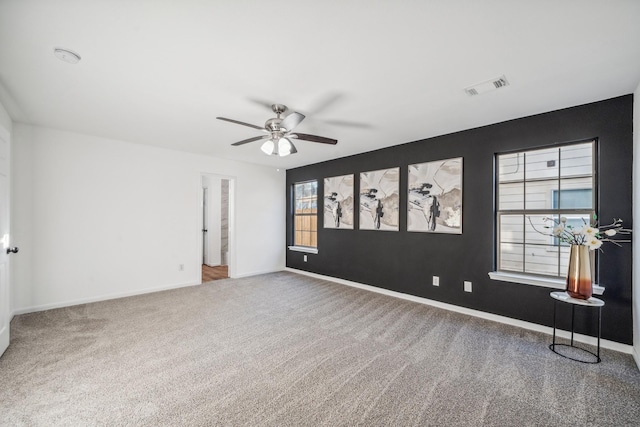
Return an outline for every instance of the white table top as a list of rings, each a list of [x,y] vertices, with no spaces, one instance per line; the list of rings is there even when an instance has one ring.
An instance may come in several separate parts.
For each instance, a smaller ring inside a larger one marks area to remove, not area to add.
[[[592,297],[587,300],[570,297],[566,291],[555,291],[550,293],[550,296],[555,299],[564,302],[572,304],[588,306],[597,307],[601,307],[605,305],[604,301],[598,298]]]

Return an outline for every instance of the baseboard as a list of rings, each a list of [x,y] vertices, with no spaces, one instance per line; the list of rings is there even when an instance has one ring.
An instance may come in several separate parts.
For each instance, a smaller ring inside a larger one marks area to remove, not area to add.
[[[286,270],[283,268],[278,268],[280,269],[272,270],[268,270],[253,272],[237,274],[230,278],[243,278],[261,275],[266,274],[274,273]]]
[[[16,315],[72,306],[77,305],[103,301],[107,300],[139,295],[156,292],[174,289],[191,286],[200,285],[202,281],[193,281],[184,283],[165,286],[161,287],[147,288],[135,291],[101,295],[101,296],[67,301],[41,305],[13,310],[10,315],[11,319]],[[232,278],[241,278],[254,276],[282,271],[282,269],[273,270],[245,273],[238,275]]]
[[[634,345],[632,354],[638,368],[640,371],[640,351],[638,347]]]
[[[189,282],[159,287],[149,288],[127,292],[101,295],[101,296],[66,301],[23,308],[14,310],[11,314],[11,318],[16,315],[42,311],[59,308],[67,307],[77,305],[103,301],[133,296],[162,291],[197,285],[201,285],[200,280],[196,282]]]
[[[394,297],[436,307],[455,312],[489,320],[551,335],[553,334],[553,328],[533,323],[480,311],[411,295],[346,280],[295,269],[287,267],[285,270],[291,272],[329,281]],[[633,354],[637,364],[640,368],[639,357],[634,352],[633,346],[606,340],[601,340],[601,347],[628,354]],[[597,345],[597,338],[580,334],[574,334],[574,341],[594,346]],[[559,337],[569,339],[571,334],[567,331],[557,329],[555,334]]]

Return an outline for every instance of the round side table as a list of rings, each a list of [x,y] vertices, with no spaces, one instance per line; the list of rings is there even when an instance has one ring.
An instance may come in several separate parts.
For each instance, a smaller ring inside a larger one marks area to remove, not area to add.
[[[563,357],[580,362],[593,364],[601,362],[600,353],[601,325],[601,314],[602,308],[605,304],[603,300],[593,297],[586,300],[578,299],[570,297],[567,292],[561,291],[550,292],[550,296],[554,299],[553,338],[553,340],[549,347],[553,352]],[[597,345],[597,354],[583,348],[574,345],[574,330],[575,306],[581,306],[597,308],[598,312]],[[556,308],[559,303],[566,303],[571,305],[571,337],[570,344],[564,344],[556,343]],[[561,353],[556,350],[556,346],[562,346],[574,348],[581,351],[589,354],[595,357],[595,361],[587,361],[574,358]]]

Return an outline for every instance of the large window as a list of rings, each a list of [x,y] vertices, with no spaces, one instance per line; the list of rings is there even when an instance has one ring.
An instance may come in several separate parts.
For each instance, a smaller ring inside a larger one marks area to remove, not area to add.
[[[569,247],[552,237],[539,233],[536,229],[550,235],[553,222],[543,220],[548,217],[557,221],[564,216],[569,225],[579,228],[593,216],[595,209],[595,141],[590,141],[541,149],[497,155],[496,228],[497,256],[497,271],[560,277],[566,277]]]
[[[317,248],[317,181],[313,180],[294,184],[294,213],[293,217],[294,231],[294,246],[304,247]]]

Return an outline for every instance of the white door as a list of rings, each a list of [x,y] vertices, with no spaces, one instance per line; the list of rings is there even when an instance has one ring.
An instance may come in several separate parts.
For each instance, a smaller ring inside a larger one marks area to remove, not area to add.
[[[9,135],[4,128],[0,127],[0,237],[1,241],[0,250],[0,357],[9,345],[10,337],[10,312],[9,296],[8,250],[14,248],[10,248],[9,231],[9,188],[10,148]]]
[[[208,254],[207,235],[208,231],[207,227],[208,221],[207,222],[208,203],[207,196],[208,190],[206,187],[202,189],[203,213],[202,218],[203,216],[202,229],[202,251],[203,255],[202,262],[203,265],[208,263]]]

